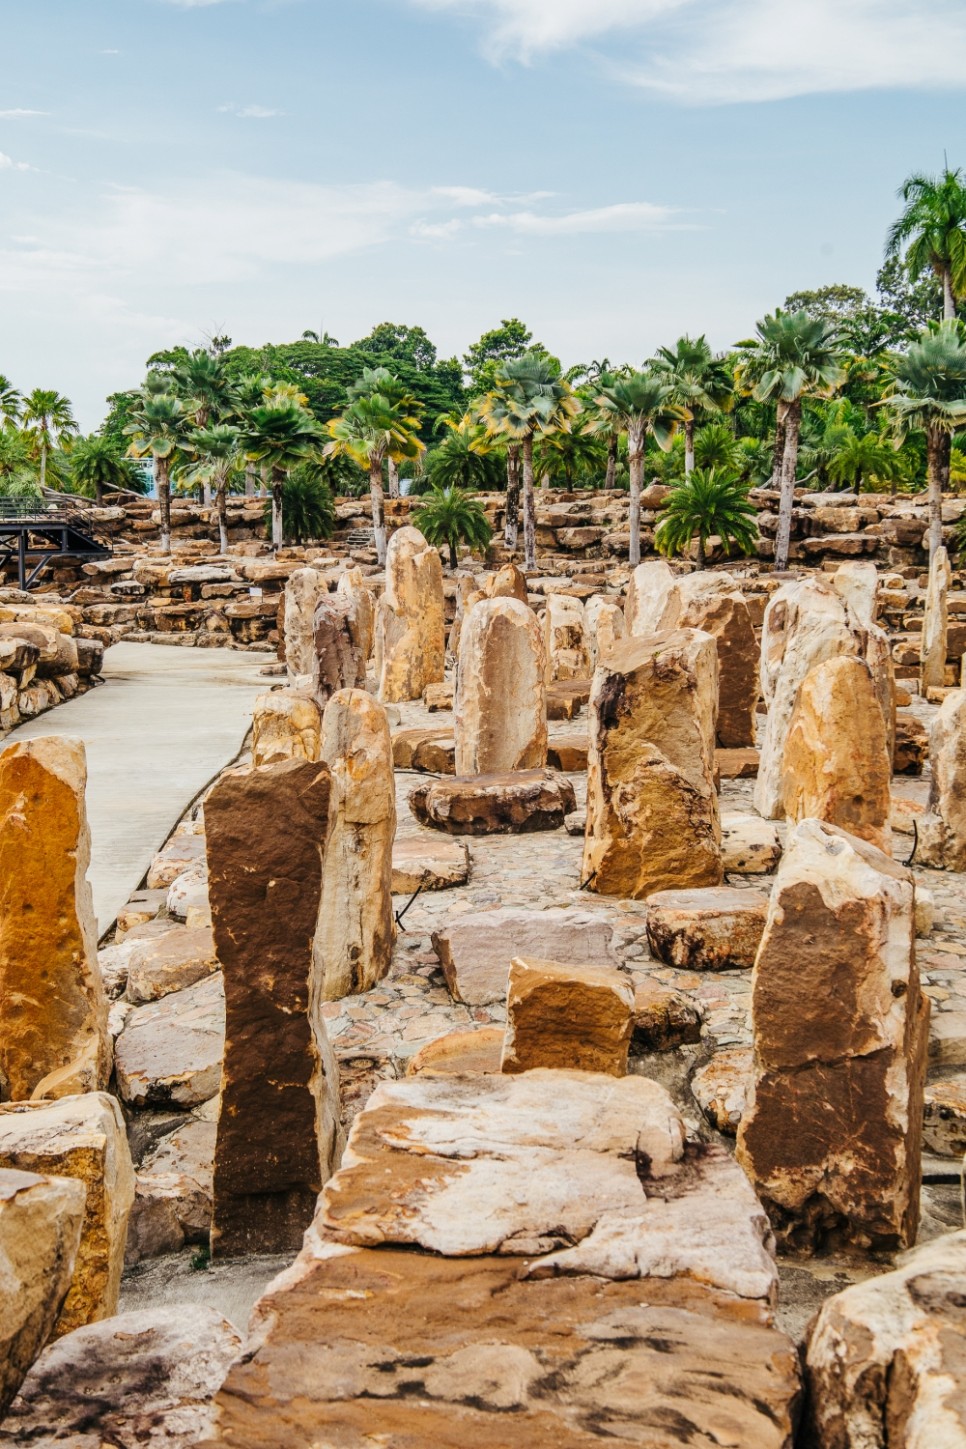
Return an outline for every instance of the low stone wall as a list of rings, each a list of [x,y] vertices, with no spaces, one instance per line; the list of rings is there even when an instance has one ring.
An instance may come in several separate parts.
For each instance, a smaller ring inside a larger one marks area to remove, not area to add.
[[[38,604],[28,595],[12,590],[0,590],[0,739],[18,725],[91,688],[99,679],[104,649],[103,643],[82,634],[83,611],[77,607],[50,603]]]

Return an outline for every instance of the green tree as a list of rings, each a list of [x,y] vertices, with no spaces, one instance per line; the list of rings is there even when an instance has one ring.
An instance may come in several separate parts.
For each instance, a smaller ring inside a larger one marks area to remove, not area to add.
[[[941,280],[943,292],[943,318],[955,319],[957,298],[966,292],[966,187],[961,170],[952,170],[947,166],[937,178],[917,173],[906,178],[897,194],[904,204],[902,213],[888,230],[886,256],[898,256],[903,253],[909,277],[915,278],[930,270]]]
[[[348,404],[341,416],[330,422],[328,430],[331,438],[325,449],[326,455],[342,454],[350,457],[369,473],[375,548],[379,564],[385,563],[387,543],[385,519],[383,480],[383,465],[390,453],[398,461],[418,458],[425,448],[418,435],[418,418],[406,413],[400,405],[390,403],[385,396],[377,393],[370,396],[363,396]]]
[[[9,426],[0,428],[0,497],[39,497],[35,457],[31,439],[21,430]]]
[[[667,556],[687,553],[693,540],[697,540],[697,569],[705,568],[707,542],[713,535],[720,539],[726,555],[734,545],[742,553],[753,553],[758,536],[756,513],[748,498],[748,486],[727,473],[696,468],[666,497],[655,532],[655,548]]]
[[[408,361],[421,370],[431,370],[437,363],[437,350],[422,327],[397,324],[386,322],[375,326],[370,334],[352,345],[358,352]]]
[[[184,443],[188,420],[181,400],[167,389],[167,380],[149,374],[142,388],[131,401],[130,420],[123,431],[131,438],[131,449],[135,456],[152,455],[161,523],[160,532],[161,553],[167,554],[171,551],[170,479],[172,465]]]
[[[491,329],[483,334],[477,342],[470,345],[463,357],[463,365],[474,393],[484,394],[492,388],[497,367],[508,361],[518,359],[530,350],[543,351],[541,344],[533,344],[531,332],[519,318],[510,318],[502,321],[499,327]]]
[[[457,487],[473,491],[498,491],[504,484],[504,464],[498,443],[469,411],[460,418],[444,417],[437,422],[446,429],[443,439],[427,453],[424,466],[425,475],[433,488]]]
[[[71,481],[76,491],[83,496],[93,498],[99,506],[103,503],[105,491],[144,492],[144,484],[138,472],[115,439],[96,434],[80,437],[72,445],[69,456]]]
[[[739,366],[738,381],[756,401],[776,404],[776,464],[780,456],[780,485],[779,519],[775,552],[775,569],[787,568],[803,402],[805,397],[829,397],[845,378],[835,325],[826,320],[810,317],[806,312],[786,313],[778,309],[757,324],[757,338],[743,344],[744,356]]]
[[[78,429],[69,400],[54,390],[35,389],[25,398],[22,415],[23,424],[37,439],[40,462],[40,476],[39,481],[41,492],[45,488],[48,455],[57,441],[76,434]]]
[[[602,388],[597,398],[597,406],[601,414],[609,414],[627,434],[630,483],[630,535],[629,560],[633,568],[640,563],[640,502],[647,440],[650,435],[661,449],[668,450],[678,425],[684,416],[683,409],[673,402],[673,387],[662,374],[653,370],[632,372],[617,378]],[[594,429],[598,424],[593,422],[589,426]]]
[[[284,491],[282,505],[284,538],[298,544],[330,538],[335,528],[335,507],[324,469],[320,462],[314,459],[296,465],[289,472]],[[273,526],[273,509],[266,503],[265,516],[266,531],[271,533]]]
[[[283,500],[286,478],[291,471],[320,448],[320,429],[310,413],[296,402],[280,399],[252,407],[241,430],[241,446],[254,462],[267,464],[270,473],[272,492],[272,542],[275,550],[283,545]]]
[[[412,522],[432,545],[448,547],[450,567],[454,569],[458,566],[458,545],[463,542],[476,552],[485,552],[492,538],[492,531],[481,503],[456,486],[434,487],[423,503],[412,512]]]
[[[0,374],[0,427],[15,426],[19,422],[23,405],[23,398],[19,392],[5,375]]]
[[[216,515],[218,520],[220,553],[227,553],[229,547],[227,497],[231,479],[244,470],[246,460],[238,427],[229,423],[214,423],[206,428],[195,428],[187,436],[185,446],[193,460],[185,470],[185,477],[189,484],[201,484],[208,499],[214,489]]]
[[[348,388],[347,395],[350,403],[362,398],[381,397],[391,407],[414,420],[417,429],[421,421],[423,411],[418,400],[408,387],[386,367],[366,368],[361,376]],[[398,498],[400,494],[398,465],[400,461],[391,449],[387,455],[387,469],[390,498]]]
[[[874,484],[898,480],[904,475],[904,464],[901,454],[878,433],[870,432],[860,435],[847,426],[835,439],[825,471],[831,482],[844,488],[852,488],[858,495],[864,481]]]
[[[694,439],[697,423],[701,418],[727,410],[733,402],[734,380],[730,367],[722,359],[715,357],[704,335],[694,339],[687,336],[680,337],[673,348],[659,348],[653,366],[672,387],[671,400],[682,409],[685,440],[685,474],[691,473],[695,465]]]
[[[926,434],[930,558],[942,542],[942,495],[949,482],[952,435],[959,428],[966,426],[966,328],[954,318],[930,326],[905,354],[896,356],[892,381],[887,389],[885,398],[900,437],[920,430]]]

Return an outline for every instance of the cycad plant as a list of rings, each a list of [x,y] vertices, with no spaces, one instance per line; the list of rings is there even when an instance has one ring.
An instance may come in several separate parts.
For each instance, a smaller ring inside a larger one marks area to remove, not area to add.
[[[481,503],[457,486],[433,487],[419,507],[413,510],[411,521],[431,544],[448,547],[450,565],[454,570],[458,565],[458,545],[464,543],[474,552],[485,552],[492,538],[492,531]]]
[[[719,538],[727,555],[733,547],[746,554],[754,551],[758,536],[756,512],[748,497],[748,486],[730,474],[697,468],[670,492],[664,503],[655,533],[655,548],[667,557],[687,553],[693,540],[697,540],[696,558],[698,569],[705,568],[707,542],[713,535]]]
[[[136,480],[134,464],[124,456],[115,439],[102,435],[93,434],[87,437],[78,438],[71,447],[69,457],[71,481],[79,495],[94,499],[99,506],[103,503],[105,490],[137,492],[142,491]]]
[[[335,508],[330,488],[325,478],[323,465],[313,459],[296,465],[288,474],[282,500],[283,537],[297,544],[328,539],[332,535],[335,525]],[[270,532],[272,524],[272,507],[266,503],[265,514],[266,531]]]

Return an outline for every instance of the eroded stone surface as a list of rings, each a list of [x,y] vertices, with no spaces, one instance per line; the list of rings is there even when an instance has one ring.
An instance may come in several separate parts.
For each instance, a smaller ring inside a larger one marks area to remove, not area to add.
[[[117,1091],[124,1102],[135,1108],[194,1107],[216,1095],[220,1086],[225,1037],[225,999],[222,973],[216,972],[189,986],[130,1010],[115,1044]]]
[[[462,841],[431,835],[427,832],[416,837],[396,838],[392,852],[392,893],[410,895],[417,890],[442,890],[465,884],[468,878],[470,866],[467,846]]]
[[[590,672],[590,660],[584,637],[584,607],[579,599],[567,595],[551,594],[547,598],[544,619],[544,630],[546,682],[586,678]]]
[[[772,822],[764,820],[756,814],[741,812],[723,812],[721,819],[721,846],[723,867],[726,873],[747,874],[766,874],[775,870],[781,857],[782,849],[777,829]]]
[[[459,835],[519,834],[558,829],[577,804],[573,786],[565,777],[549,769],[432,781],[416,788],[408,797],[412,813],[421,824]]]
[[[544,644],[534,612],[516,598],[499,597],[475,603],[465,620],[461,632],[455,708],[455,771],[463,777],[542,768],[546,761],[547,742]]]
[[[719,666],[719,697],[717,721],[717,741],[724,748],[754,747],[756,739],[755,725],[759,686],[758,679],[759,649],[748,607],[734,579],[727,574],[702,571],[676,579],[667,596],[657,629],[694,628],[710,633],[716,640]]]
[[[439,554],[415,527],[405,526],[392,534],[386,555],[386,590],[378,604],[377,619],[376,658],[380,697],[384,703],[420,699],[427,684],[443,681],[445,664],[445,635],[442,572]]]
[[[321,713],[317,703],[292,688],[263,694],[256,699],[253,711],[253,735],[252,754],[253,764],[257,766],[271,764],[287,759],[319,760]]]
[[[369,624],[365,601],[359,602],[352,591],[332,595],[325,593],[317,602],[314,617],[314,656],[312,670],[312,681],[317,702],[323,708],[332,695],[343,689],[365,688],[367,655],[365,651]]]
[[[958,690],[948,695],[940,707],[932,726],[930,741],[931,776],[929,802],[931,820],[920,824],[917,858],[924,863],[959,871],[966,870],[966,690]]]
[[[753,965],[768,914],[768,896],[763,892],[725,887],[663,891],[650,896],[647,901],[647,934],[652,953],[672,966],[694,970],[750,969]]]
[[[753,1051],[745,1046],[720,1050],[709,1061],[695,1071],[691,1079],[691,1089],[695,1099],[710,1124],[723,1134],[734,1137],[747,1106],[748,1097],[753,1085],[754,1065]]]
[[[550,960],[515,957],[510,965],[507,993],[507,1024],[501,1064],[502,1072],[521,1073],[536,1068],[560,1068],[624,1076],[634,1021],[634,988],[629,976],[608,966],[564,965]]]
[[[579,964],[592,961],[607,965],[615,965],[612,927],[599,917],[581,911],[555,909],[540,911],[501,908],[494,910],[468,913],[453,919],[432,934],[432,942],[454,999],[475,1006],[506,999],[509,964],[517,956],[547,956],[562,964]]]
[[[313,622],[316,605],[321,597],[327,593],[327,584],[323,575],[316,569],[307,567],[294,570],[286,582],[284,592],[283,617],[284,650],[286,667],[290,676],[311,675],[315,668],[315,653],[313,641]]]
[[[193,929],[176,927],[156,937],[132,942],[127,953],[126,999],[135,1004],[143,1004],[192,985],[219,969],[211,927],[201,927]]]
[[[675,583],[675,576],[669,565],[662,560],[654,559],[641,564],[634,569],[628,586],[624,609],[626,629],[627,634],[645,637],[658,631],[668,596]]]

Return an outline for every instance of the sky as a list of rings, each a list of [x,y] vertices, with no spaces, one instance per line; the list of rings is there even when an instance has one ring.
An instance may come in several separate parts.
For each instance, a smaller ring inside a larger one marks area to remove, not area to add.
[[[137,385],[153,350],[225,334],[246,345],[290,341],[321,326],[346,346],[383,320],[423,326],[444,356],[459,355],[485,330],[516,314],[567,365],[599,359],[637,363],[687,331],[723,348],[752,333],[755,321],[795,290],[842,281],[871,289],[903,176],[966,163],[966,5],[953,0],[0,0],[0,369],[21,391],[52,386],[72,399],[83,430],[100,425],[109,392]]]

